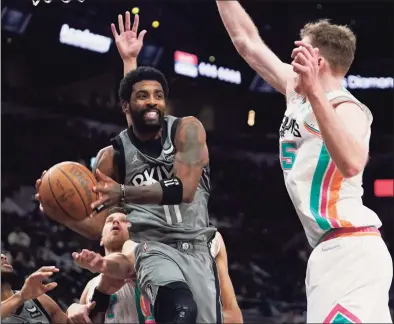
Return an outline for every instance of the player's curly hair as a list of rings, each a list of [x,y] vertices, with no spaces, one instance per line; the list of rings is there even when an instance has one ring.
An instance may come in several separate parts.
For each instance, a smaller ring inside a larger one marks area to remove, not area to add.
[[[121,80],[119,89],[118,94],[121,101],[129,103],[133,89],[133,85],[141,81],[145,81],[149,80],[152,81],[156,81],[160,83],[163,89],[165,98],[167,99],[169,90],[168,84],[164,74],[160,71],[154,68],[150,67],[141,66],[136,69],[127,73],[125,77]]]

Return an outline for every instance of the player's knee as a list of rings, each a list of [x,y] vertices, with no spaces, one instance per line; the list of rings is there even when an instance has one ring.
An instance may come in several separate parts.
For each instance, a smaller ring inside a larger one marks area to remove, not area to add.
[[[154,307],[154,312],[156,323],[186,323],[191,324],[196,322],[198,310],[192,294],[192,293],[186,283],[180,282],[175,282],[159,288]]]

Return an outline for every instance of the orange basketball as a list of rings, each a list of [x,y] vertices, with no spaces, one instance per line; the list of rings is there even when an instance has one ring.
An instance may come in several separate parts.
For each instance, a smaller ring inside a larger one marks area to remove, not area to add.
[[[43,178],[39,191],[41,203],[46,214],[55,220],[64,223],[71,220],[82,220],[86,218],[91,214],[92,210],[90,206],[92,202],[98,199],[98,195],[92,191],[93,186],[97,183],[95,178],[91,171],[81,164],[74,162],[62,162],[50,168]]]

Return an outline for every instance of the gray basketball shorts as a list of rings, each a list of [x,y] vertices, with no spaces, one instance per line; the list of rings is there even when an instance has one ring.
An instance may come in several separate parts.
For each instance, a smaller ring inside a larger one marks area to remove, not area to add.
[[[184,241],[168,244],[150,241],[141,243],[136,247],[135,254],[137,278],[142,291],[150,300],[153,306],[159,289],[159,287],[174,282],[183,282],[188,285],[192,293],[198,309],[197,323],[222,323],[222,312],[220,298],[220,288],[217,270],[215,261],[211,254],[207,243]]]

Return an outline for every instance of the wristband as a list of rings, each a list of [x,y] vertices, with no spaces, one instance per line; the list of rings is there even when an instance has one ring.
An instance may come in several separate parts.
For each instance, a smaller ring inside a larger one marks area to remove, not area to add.
[[[125,185],[123,184],[120,185],[121,190],[121,194],[120,201],[121,204],[124,204],[126,199],[126,194]]]
[[[108,295],[101,292],[95,287],[93,295],[91,299],[91,302],[96,302],[96,305],[89,315],[92,316],[96,315],[98,313],[102,312],[106,312],[108,308],[110,303],[110,299],[111,295]]]
[[[161,205],[177,205],[182,203],[183,195],[183,185],[181,181],[178,177],[174,177],[174,178],[159,181],[160,184],[162,188],[163,196],[162,200]]]

